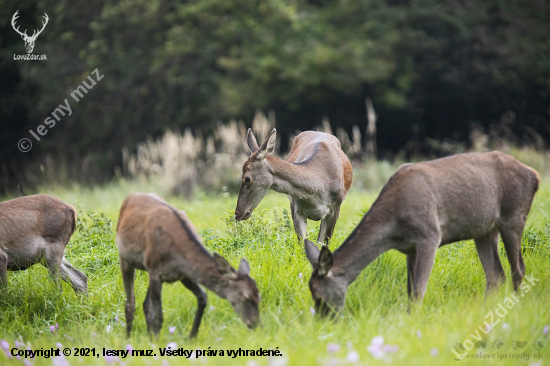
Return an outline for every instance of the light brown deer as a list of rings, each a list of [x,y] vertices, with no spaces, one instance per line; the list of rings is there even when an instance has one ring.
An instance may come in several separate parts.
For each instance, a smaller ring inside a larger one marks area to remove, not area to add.
[[[184,212],[173,207],[156,194],[137,193],[128,196],[121,207],[117,231],[117,242],[126,297],[125,311],[127,327],[127,336],[130,337],[135,311],[134,282],[135,269],[146,270],[149,275],[149,286],[143,307],[149,332],[157,335],[162,327],[161,287],[163,282],[172,282],[179,281],[197,297],[198,307],[190,334],[191,338],[196,336],[207,301],[207,295],[199,285],[203,285],[224,299],[228,300],[247,326],[252,329],[259,324],[259,294],[254,280],[249,277],[250,269],[247,261],[242,259],[238,270],[233,269],[225,259],[216,253],[212,256],[204,247],[195,228]]]
[[[539,185],[539,177],[535,170],[500,152],[484,153],[466,153],[426,162],[401,165],[385,186],[377,199],[359,224],[341,246],[332,253],[324,246],[320,252],[316,245],[306,240],[306,254],[313,267],[313,273],[309,285],[316,307],[323,316],[331,310],[340,311],[344,305],[347,288],[367,265],[387,250],[395,249],[407,255],[407,288],[410,299],[421,302],[425,293],[438,246],[473,238],[486,276],[487,292],[506,279],[498,254],[499,232],[502,238],[511,268],[514,290],[518,289],[525,272],[521,249],[522,232],[535,194]]]
[[[59,282],[59,277],[71,284],[76,293],[87,293],[87,276],[72,266],[64,257],[64,251],[67,244],[76,227],[77,215],[74,207],[64,203],[57,198],[44,194],[39,194],[13,199],[0,203],[0,288],[8,285],[7,270],[13,271],[24,270],[36,263],[43,263],[48,270],[50,275],[62,292],[62,288]]]
[[[247,142],[252,154],[243,166],[242,180],[235,213],[236,221],[248,219],[254,210],[270,189],[286,194],[290,201],[290,207],[295,231],[300,240],[307,237],[307,219],[321,222],[317,241],[328,243],[332,237],[342,203],[352,183],[353,173],[351,163],[341,148],[340,143],[335,136],[320,132],[308,131],[300,133],[295,139],[287,161],[272,155],[275,149],[276,137],[276,129],[272,131],[260,148],[253,133],[249,128],[247,138]]]

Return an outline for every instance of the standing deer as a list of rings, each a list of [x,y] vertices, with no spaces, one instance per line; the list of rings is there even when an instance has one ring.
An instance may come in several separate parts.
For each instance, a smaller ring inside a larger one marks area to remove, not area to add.
[[[43,23],[42,29],[38,31],[34,29],[32,36],[28,36],[26,33],[27,29],[23,32],[19,31],[19,26],[16,27],[16,20],[19,16],[17,10],[16,13],[13,15],[11,23],[14,30],[19,34],[20,34],[25,43],[25,47],[28,54],[32,53],[37,38],[43,31],[47,24],[49,19],[46,12],[44,18],[46,19]]]
[[[344,305],[347,288],[367,265],[387,250],[395,249],[407,255],[407,293],[412,300],[422,301],[438,247],[462,240],[474,239],[478,254],[486,275],[487,293],[506,279],[498,254],[499,232],[502,238],[510,265],[515,291],[522,281],[525,271],[521,250],[521,239],[526,219],[539,184],[539,177],[535,170],[500,152],[485,153],[465,153],[431,161],[401,165],[384,187],[377,199],[359,224],[341,246],[332,253],[326,246],[319,251],[316,245],[306,240],[306,254],[313,267],[313,273],[309,285],[317,309],[321,315],[326,315],[330,309],[340,311]]]
[[[7,270],[13,271],[24,270],[39,262],[43,263],[48,270],[50,275],[62,292],[62,288],[59,282],[59,277],[71,284],[76,293],[87,293],[87,276],[72,266],[64,257],[64,251],[67,244],[76,227],[77,215],[74,207],[64,203],[57,198],[44,194],[39,194],[13,199],[0,203],[0,288],[8,285]]]
[[[195,228],[184,212],[173,207],[155,194],[136,193],[128,196],[121,207],[116,238],[126,296],[125,312],[127,327],[127,336],[130,337],[135,311],[134,282],[135,269],[146,270],[149,275],[149,286],[143,307],[149,332],[158,334],[162,326],[161,288],[163,282],[172,282],[179,281],[197,297],[198,307],[190,334],[191,338],[196,337],[207,301],[207,295],[199,284],[204,286],[230,302],[236,312],[249,328],[254,328],[259,322],[259,295],[255,281],[249,276],[250,270],[247,260],[242,259],[238,270],[233,269],[225,259],[216,253],[212,256],[204,247]]]
[[[242,178],[235,214],[236,221],[248,219],[254,210],[270,189],[286,194],[290,201],[290,205],[295,231],[300,240],[307,237],[307,219],[321,222],[317,241],[328,243],[332,237],[342,203],[352,183],[353,173],[351,163],[341,148],[340,143],[335,136],[320,132],[308,131],[300,133],[295,139],[287,161],[272,155],[276,141],[276,129],[272,130],[265,142],[259,148],[253,132],[249,128],[247,136],[247,142],[252,154],[244,164]]]

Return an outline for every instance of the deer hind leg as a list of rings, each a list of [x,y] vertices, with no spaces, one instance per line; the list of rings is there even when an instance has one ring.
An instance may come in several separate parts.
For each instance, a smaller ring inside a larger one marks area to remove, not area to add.
[[[327,244],[329,239],[328,238],[326,235],[327,227],[327,218],[321,220],[317,242],[321,243],[324,242],[326,246]]]
[[[435,262],[435,258],[437,249],[437,245],[433,245],[429,243],[425,243],[421,246],[417,245],[416,252],[416,256],[414,274],[412,281],[412,301],[415,302],[421,303],[427,288],[428,281]]]
[[[1,249],[0,251],[0,290],[8,286],[7,270],[8,258],[7,254],[5,254]]]
[[[499,228],[511,269],[512,277],[515,291],[517,291],[521,283],[525,273],[525,265],[522,257],[521,246],[521,241],[525,220],[517,220],[515,223],[505,222]]]
[[[292,197],[288,196],[290,203],[290,209],[293,222],[295,231],[299,241],[303,241],[307,236],[307,218],[306,218],[297,213],[297,205]]]
[[[120,258],[120,262],[123,281],[126,294],[125,310],[126,326],[126,335],[129,339],[131,334],[132,329],[135,311],[135,299],[134,290],[135,272],[135,268],[129,264],[122,258]]]
[[[329,245],[334,232],[335,226],[339,217],[340,206],[338,206],[331,215],[328,215],[321,223],[321,227],[319,233],[319,237],[316,241],[320,242],[324,241],[325,245]],[[322,233],[324,237],[321,237]]]
[[[196,312],[192,328],[189,337],[192,338],[196,337],[207,302],[207,296],[205,291],[196,283],[186,278],[182,280],[183,285],[191,291],[196,296],[198,304],[197,312]]]
[[[87,277],[85,274],[74,267],[63,257],[62,258],[60,272],[62,280],[70,284],[76,293],[82,293],[87,294]]]
[[[416,265],[416,251],[412,253],[407,255],[407,292],[409,299],[412,299],[413,282]]]
[[[307,236],[307,218],[301,215],[296,212],[293,216],[294,229],[298,237],[299,241],[303,241]]]
[[[149,285],[147,295],[143,306],[149,333],[152,333],[157,336],[162,326],[163,320],[161,298],[162,282],[159,275],[149,273]]]
[[[475,243],[478,254],[486,276],[486,296],[494,289],[498,288],[499,284],[503,283],[505,279],[505,274],[499,258],[498,249],[498,242],[499,234],[496,229],[481,238],[475,239]]]
[[[47,248],[44,251],[43,257],[45,266],[48,269],[50,276],[58,288],[61,293],[63,290],[60,281],[60,271],[65,245],[60,245],[57,243],[49,243]]]
[[[146,318],[146,322],[148,333],[150,334],[152,330],[151,330],[148,318],[148,315],[151,310],[152,307],[150,301],[150,288],[148,287],[145,299],[143,303],[143,308],[144,314]]]

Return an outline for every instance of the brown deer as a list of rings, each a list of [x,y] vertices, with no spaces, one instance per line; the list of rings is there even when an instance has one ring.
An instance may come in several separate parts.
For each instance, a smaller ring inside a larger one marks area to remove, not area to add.
[[[39,194],[9,200],[0,203],[0,288],[8,285],[7,270],[13,271],[24,270],[36,263],[42,263],[48,270],[51,277],[62,292],[58,277],[71,284],[76,293],[87,293],[87,276],[72,266],[64,257],[64,251],[68,242],[76,227],[77,215],[74,207],[64,203],[57,198],[44,194]]]
[[[506,279],[498,254],[499,232],[502,238],[510,265],[515,291],[522,281],[525,271],[521,250],[521,239],[526,219],[539,184],[539,177],[535,170],[500,152],[485,153],[465,153],[431,161],[401,165],[384,187],[375,202],[359,224],[341,246],[332,253],[326,246],[319,251],[316,245],[306,240],[306,254],[313,267],[313,273],[309,285],[316,307],[321,315],[326,315],[331,308],[338,312],[343,308],[347,289],[365,267],[387,250],[395,249],[407,255],[407,292],[412,300],[422,301],[438,247],[462,240],[474,239],[480,260],[486,275],[487,292]]]
[[[196,337],[207,301],[207,295],[199,284],[204,286],[230,302],[236,312],[249,328],[254,328],[259,322],[259,295],[255,281],[249,276],[250,270],[247,260],[242,259],[238,270],[233,269],[225,259],[216,253],[212,256],[204,247],[195,228],[184,212],[173,207],[156,194],[137,193],[128,196],[121,207],[116,237],[119,254],[123,280],[127,298],[125,308],[127,337],[130,337],[135,311],[134,282],[135,269],[146,270],[149,275],[149,286],[143,307],[149,332],[157,335],[162,327],[161,287],[163,282],[172,282],[179,281],[197,297],[198,307],[190,334],[191,338]]]
[[[307,219],[321,222],[317,241],[329,243],[339,215],[340,207],[352,183],[353,173],[351,163],[341,148],[339,140],[335,136],[320,132],[308,131],[300,133],[295,139],[287,161],[272,155],[275,149],[276,137],[276,129],[272,130],[265,142],[259,148],[253,132],[248,129],[247,142],[252,154],[242,167],[243,174],[235,214],[236,221],[248,219],[254,210],[270,189],[286,194],[290,201],[290,207],[295,231],[300,240],[307,237]]]

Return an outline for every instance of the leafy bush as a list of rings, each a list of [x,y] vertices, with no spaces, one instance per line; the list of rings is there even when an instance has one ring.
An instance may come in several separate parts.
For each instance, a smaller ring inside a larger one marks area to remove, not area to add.
[[[537,256],[539,255],[542,256],[546,255],[547,257],[550,253],[550,221],[546,218],[545,224],[540,228],[535,228],[533,223],[529,228],[526,228],[523,235],[522,246],[522,250],[523,254],[529,254]]]
[[[227,227],[226,231],[227,237],[219,239],[216,243],[217,249],[223,251],[228,250],[236,250],[253,247],[251,248],[263,247],[265,244],[270,245],[274,242],[285,242],[292,241],[292,236],[294,233],[291,222],[290,214],[288,209],[258,210],[258,208],[248,220],[236,222],[233,211],[227,211],[224,220]],[[268,217],[271,212],[273,218]]]
[[[115,243],[115,236],[112,220],[103,213],[98,213],[91,210],[78,212],[77,235],[73,236],[73,241],[67,246],[66,255],[73,265],[88,274],[98,274],[98,272],[103,272],[112,270],[113,266],[118,269],[119,265],[118,252]]]

